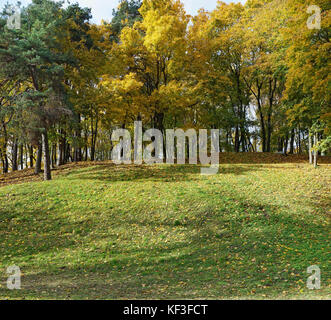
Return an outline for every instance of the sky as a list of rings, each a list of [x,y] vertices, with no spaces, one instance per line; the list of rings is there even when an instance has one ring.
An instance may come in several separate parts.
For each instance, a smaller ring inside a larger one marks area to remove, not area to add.
[[[72,0],[69,2],[73,3],[78,2],[81,7],[88,7],[92,9],[93,21],[95,23],[100,23],[102,19],[107,20],[111,20],[112,16],[112,10],[118,6],[119,0]],[[208,10],[212,10],[216,8],[217,0],[181,0],[185,5],[186,10],[188,14],[194,14],[201,8]],[[17,0],[0,0],[0,10],[5,3],[13,4],[17,3]],[[222,0],[225,2],[240,2],[244,3],[244,0],[238,1],[240,0]],[[30,0],[19,0],[24,5],[25,5],[31,2]]]

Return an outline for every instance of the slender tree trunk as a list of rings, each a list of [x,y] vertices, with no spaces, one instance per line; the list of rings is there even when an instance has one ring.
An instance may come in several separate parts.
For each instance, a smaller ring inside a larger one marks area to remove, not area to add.
[[[87,129],[84,129],[84,160],[85,162],[88,161],[88,133]]]
[[[246,152],[247,151],[246,142],[246,136],[245,131],[242,127],[241,132],[241,137],[240,141],[242,148],[242,152]]]
[[[93,117],[91,120],[91,131],[92,135],[91,152],[91,161],[95,161],[96,145],[98,130],[98,119],[97,117],[95,121],[95,125],[94,127]]]
[[[262,152],[266,152],[267,148],[267,140],[266,123],[263,111],[262,98],[262,92],[263,82],[259,83],[258,79],[257,81],[256,79],[257,91],[256,93],[252,88],[252,85],[248,84],[244,77],[244,80],[246,84],[256,99],[258,110],[260,124],[261,130],[262,150]]]
[[[29,154],[30,164],[29,162],[30,168],[33,168],[33,164],[34,160],[33,155],[33,146],[31,146],[33,145],[29,146]]]
[[[57,143],[54,143],[52,147],[52,168],[56,168],[55,167],[57,163]]]
[[[6,153],[4,155],[4,160],[3,173],[8,173],[9,169],[8,157]]]
[[[160,113],[156,112],[154,118],[155,124],[155,128],[161,131],[162,133],[164,130],[164,123],[163,125],[164,119],[164,113]]]
[[[0,154],[2,165],[2,170],[3,174],[8,173],[8,158],[5,151],[3,152],[0,148]]]
[[[267,134],[266,141],[267,139],[266,144],[266,152],[271,152],[271,141],[272,129],[271,118],[271,114],[268,114],[267,123]]]
[[[28,155],[28,151],[29,147],[26,143],[25,146],[25,166],[27,169],[29,165],[28,162],[28,157],[29,159]]]
[[[66,143],[65,154],[65,163],[69,163],[67,162],[72,161],[71,150],[71,145],[68,143]]]
[[[283,152],[284,139],[279,137],[278,140],[278,152]]]
[[[95,146],[94,142],[91,146],[91,161],[94,161],[95,159]]]
[[[302,153],[301,142],[301,131],[299,126],[298,131],[298,153],[300,154]]]
[[[2,152],[1,151],[2,157],[1,155],[2,163],[2,171],[5,175],[6,172],[7,174],[9,170],[9,166],[7,152],[7,143],[5,143],[4,146],[4,148]]]
[[[316,132],[314,135],[314,149],[315,147],[314,154],[314,167],[317,168],[318,164],[318,150],[316,149],[317,147],[318,141],[318,137]]]
[[[60,133],[59,146],[59,155],[57,163],[58,167],[59,166],[63,165],[65,162],[65,149],[66,141],[64,129],[63,131],[62,129],[58,132]]]
[[[79,162],[82,161],[82,149],[80,145],[81,141],[81,134],[82,136],[81,129],[81,117],[79,113],[77,116],[78,126],[78,128],[75,133],[75,135],[77,139],[78,146],[75,146],[74,153],[74,160],[75,162]]]
[[[23,170],[24,166],[24,159],[23,161],[24,157],[24,151],[23,144],[21,144],[20,147],[20,169]]]
[[[3,156],[1,152],[2,151],[0,151],[2,166],[2,172],[5,173],[6,173],[4,170],[5,165]]]
[[[56,165],[56,157],[57,147],[56,143],[53,143],[51,147],[51,156],[50,154],[51,161],[51,168],[54,169]]]
[[[50,157],[49,146],[47,130],[45,129],[42,133],[42,144],[44,152],[44,181],[51,180],[51,172]]]
[[[289,139],[288,134],[285,139],[284,148],[284,154],[287,155],[288,145],[288,143]]]
[[[38,145],[36,161],[34,173],[37,174],[39,174],[41,171],[42,153],[42,146],[40,142],[39,141]]]
[[[264,117],[262,111],[262,110],[260,112],[260,119],[261,131],[262,147],[262,152],[266,152],[266,135],[265,124]],[[259,110],[262,109],[262,106],[261,108]]]
[[[293,128],[291,132],[290,147],[290,152],[288,153],[293,154],[294,152],[294,146],[295,136],[295,132]]]
[[[15,139],[12,150],[12,171],[17,171],[18,169],[17,159],[18,155],[18,148],[17,139]]]
[[[3,122],[2,124],[3,128],[3,132],[4,142],[2,146],[3,147],[2,152],[3,173],[8,173],[9,169],[9,165],[7,152],[8,140],[8,136],[6,126]]]
[[[84,148],[85,152],[84,150],[84,160],[85,162],[88,161],[88,148],[87,144]]]
[[[240,127],[236,126],[235,133],[235,145],[234,143],[235,152],[238,153],[240,152],[240,147],[239,132],[239,128]]]
[[[64,152],[63,146],[60,142],[59,144],[59,155],[57,165],[60,166],[64,164],[64,160],[62,159],[64,159],[63,150]]]
[[[312,143],[312,139],[311,132],[309,132],[308,137],[308,145],[309,151],[308,149],[309,153],[309,163],[312,164],[313,164],[313,158]]]
[[[269,106],[267,116],[267,137],[266,148],[267,152],[271,152],[271,138],[273,129],[272,120],[273,110],[274,98],[277,86],[277,79],[269,79],[269,92],[268,96],[269,100]]]
[[[249,147],[248,151],[249,150],[251,150],[251,152],[255,153],[256,151],[254,145],[254,143],[252,143],[250,137],[248,141]]]

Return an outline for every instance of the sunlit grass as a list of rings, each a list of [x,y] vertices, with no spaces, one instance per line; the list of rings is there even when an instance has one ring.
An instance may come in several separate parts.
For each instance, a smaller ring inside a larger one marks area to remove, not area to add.
[[[159,299],[282,298],[330,298],[330,239],[328,214],[330,179],[330,170],[326,164],[315,170],[308,165],[294,163],[284,164],[222,164],[218,176],[201,176],[199,166],[115,166],[108,164],[84,166],[80,167],[70,166],[58,172],[54,180],[49,182],[29,182],[18,185],[10,185],[0,188],[0,298],[67,299],[85,298],[110,299]],[[21,291],[9,291],[6,287],[6,268],[11,265],[19,265],[23,273]],[[322,272],[322,289],[313,291],[306,289],[307,267],[314,264],[319,265]]]

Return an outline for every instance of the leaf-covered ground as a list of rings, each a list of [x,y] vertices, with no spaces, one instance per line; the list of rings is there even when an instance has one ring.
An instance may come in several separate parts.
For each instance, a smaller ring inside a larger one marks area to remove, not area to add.
[[[39,299],[232,299],[244,298],[259,299],[271,298],[292,299],[314,298],[330,299],[330,257],[329,198],[331,173],[329,165],[323,164],[316,170],[300,160],[271,155],[258,164],[246,159],[221,164],[220,173],[214,176],[201,176],[199,166],[115,166],[109,163],[69,165],[57,170],[53,182],[30,181],[31,170],[3,176],[0,188],[0,298]],[[11,291],[6,288],[6,268],[11,265],[20,266],[22,273],[22,290]],[[310,265],[319,265],[322,276],[320,291],[306,289],[307,269]],[[24,184],[11,184],[19,181],[19,174],[23,177]]]

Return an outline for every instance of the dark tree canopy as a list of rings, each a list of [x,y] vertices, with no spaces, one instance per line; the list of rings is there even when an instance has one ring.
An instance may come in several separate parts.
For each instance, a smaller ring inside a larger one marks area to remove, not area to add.
[[[113,9],[113,14],[112,12],[113,17],[111,21],[111,27],[113,35],[111,39],[117,41],[122,29],[127,26],[131,26],[137,21],[141,20],[142,18],[139,10],[142,4],[142,0],[121,0],[119,5],[117,9]]]

